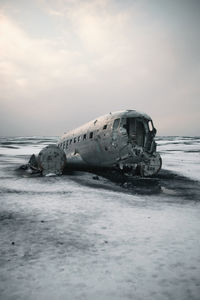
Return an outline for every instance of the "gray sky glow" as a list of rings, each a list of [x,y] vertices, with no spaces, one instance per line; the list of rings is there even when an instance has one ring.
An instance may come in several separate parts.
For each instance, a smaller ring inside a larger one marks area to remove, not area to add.
[[[194,0],[56,0],[0,0],[0,135],[61,135],[64,131],[78,126],[96,117],[109,112],[125,109],[134,109],[145,112],[151,116],[158,130],[158,135],[200,135],[200,0]]]

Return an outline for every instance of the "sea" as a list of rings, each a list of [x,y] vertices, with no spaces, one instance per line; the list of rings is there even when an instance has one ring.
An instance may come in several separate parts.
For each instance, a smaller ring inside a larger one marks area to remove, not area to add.
[[[20,166],[27,163],[32,154],[38,154],[43,147],[57,142],[58,137],[0,137],[0,300],[66,299],[73,300],[125,300],[129,299],[140,300],[190,300],[200,300],[200,137],[166,136],[157,138],[158,149],[163,161],[162,168],[159,174],[152,178],[129,177],[121,178],[112,174],[96,174],[91,172],[77,171],[68,172],[62,176],[52,177],[43,177],[20,170]]]

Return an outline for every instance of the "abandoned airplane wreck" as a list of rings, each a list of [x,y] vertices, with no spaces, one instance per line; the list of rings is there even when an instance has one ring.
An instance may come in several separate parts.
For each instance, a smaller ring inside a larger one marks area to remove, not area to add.
[[[85,124],[73,130],[67,132],[61,137],[56,145],[50,145],[41,150],[38,156],[32,155],[28,165],[22,166],[22,168],[27,169],[31,172],[39,172],[45,175],[61,175],[64,169],[112,169],[133,175],[138,175],[145,177],[156,175],[161,168],[162,162],[160,155],[156,150],[156,144],[155,140],[156,130],[151,119],[147,114],[139,112],[135,110],[127,110],[107,114]]]

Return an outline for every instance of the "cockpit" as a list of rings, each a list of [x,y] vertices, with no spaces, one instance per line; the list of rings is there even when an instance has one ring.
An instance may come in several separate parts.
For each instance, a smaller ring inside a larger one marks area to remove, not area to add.
[[[141,147],[144,147],[146,151],[151,151],[150,149],[156,133],[156,129],[154,127],[152,120],[147,119],[143,117],[130,117],[128,118],[119,118],[114,120],[113,127],[113,135],[114,139],[117,134],[119,134],[122,136],[127,136],[128,140],[128,142],[134,145],[137,145]]]

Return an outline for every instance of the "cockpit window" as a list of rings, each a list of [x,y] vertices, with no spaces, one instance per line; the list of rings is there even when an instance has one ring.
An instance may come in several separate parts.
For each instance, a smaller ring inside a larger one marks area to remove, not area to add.
[[[153,125],[152,121],[148,121],[148,127],[150,132],[153,131]]]
[[[113,124],[113,130],[117,130],[120,122],[120,119],[116,119]]]
[[[127,123],[127,119],[125,118],[121,118],[120,125],[120,133],[125,134],[127,134],[127,130],[128,128]]]

